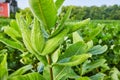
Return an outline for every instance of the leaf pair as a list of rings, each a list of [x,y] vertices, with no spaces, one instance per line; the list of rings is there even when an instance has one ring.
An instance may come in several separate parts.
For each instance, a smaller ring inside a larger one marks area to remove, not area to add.
[[[1,38],[0,39],[1,42],[13,48],[15,48],[21,51],[22,52],[26,51],[25,50],[23,43],[20,41],[18,40],[21,40],[22,36],[19,28],[16,21],[14,20],[13,19],[10,23],[10,26],[5,26],[4,29],[4,33],[6,33],[11,39],[3,37]]]

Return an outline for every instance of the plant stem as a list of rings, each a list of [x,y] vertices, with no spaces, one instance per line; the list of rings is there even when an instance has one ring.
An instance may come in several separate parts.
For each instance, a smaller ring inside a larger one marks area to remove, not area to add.
[[[51,66],[50,67],[49,69],[50,73],[50,80],[53,80],[53,71]],[[48,64],[51,65],[51,64],[51,60],[50,55],[47,56],[48,62]]]

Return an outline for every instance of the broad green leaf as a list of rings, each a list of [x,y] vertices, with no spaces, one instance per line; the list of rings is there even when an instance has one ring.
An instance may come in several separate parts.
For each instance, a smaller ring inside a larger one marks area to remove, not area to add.
[[[6,45],[19,50],[23,52],[24,52],[25,49],[22,43],[21,44],[19,43],[6,38],[0,38],[0,42],[1,42],[5,44],[6,44]]]
[[[113,67],[115,68],[112,68],[110,72],[111,80],[120,80],[119,74],[120,76],[120,72],[117,68]]]
[[[69,30],[68,29],[64,29],[63,31],[54,37],[47,40],[45,45],[44,50],[43,50],[41,55],[43,55],[52,54],[60,45],[64,40],[64,38],[67,34]]]
[[[105,74],[102,73],[98,73],[90,77],[91,80],[104,80]]]
[[[53,33],[50,37],[50,38],[55,36],[61,32],[64,28],[64,25],[65,23],[68,19],[70,15],[72,8],[71,6],[67,11],[63,18],[62,19],[60,23],[59,25],[58,23],[58,27]]]
[[[21,75],[25,73],[34,67],[31,66],[33,65],[27,65],[21,68],[9,75],[9,78]]]
[[[14,40],[18,41],[16,40],[22,37],[18,32],[18,30],[17,32],[14,28],[7,26],[5,27],[4,28],[4,32]]]
[[[48,30],[53,27],[54,27],[55,23],[56,23],[57,15],[57,10],[55,4],[53,0],[29,0],[30,8],[32,12],[34,15],[35,17],[36,15],[37,19],[39,19],[40,22],[43,23],[43,24],[46,28]]]
[[[82,37],[77,33],[79,32],[73,32],[73,43],[76,43],[80,41],[82,42],[83,41]]]
[[[24,75],[20,75],[13,77],[7,80],[46,80],[42,75],[36,72],[32,72],[34,73],[29,73]]]
[[[80,64],[84,62],[93,55],[89,54],[82,54],[80,55],[75,55],[69,58],[64,58],[54,65],[68,66],[75,66]]]
[[[56,0],[55,5],[56,3],[56,8],[59,9],[65,0]]]
[[[65,23],[65,27],[70,29],[69,33],[71,33],[78,30],[83,27],[87,25],[90,21],[89,17],[88,19],[78,22],[67,22]]]
[[[34,22],[31,33],[31,42],[32,46],[37,53],[38,51],[39,55],[43,49],[43,48],[45,44],[45,40],[43,36],[42,31],[40,25],[40,24],[37,20],[35,17]]]
[[[0,80],[7,80],[8,75],[7,62],[7,54],[0,54]]]
[[[60,48],[58,48],[51,56],[52,62],[55,63],[57,62],[60,54]]]
[[[72,57],[72,56],[81,54],[87,52],[86,49],[87,49],[87,45],[82,41],[80,41],[76,43],[71,45],[72,46],[69,46],[67,50],[66,49],[65,53],[60,56],[59,60],[65,58]]]
[[[74,70],[70,68],[72,67],[64,66],[54,66],[53,68],[54,80],[66,80],[68,78],[74,78],[74,79],[78,77],[77,74],[73,71]]]
[[[88,61],[85,62],[82,66],[81,71],[81,75],[83,75],[91,71],[96,68],[100,67],[104,64],[106,60],[104,59],[99,59],[97,60],[92,62]]]
[[[104,53],[107,49],[108,48],[107,45],[101,46],[102,45],[99,45],[95,46],[88,51],[90,53],[93,55],[96,55]]]

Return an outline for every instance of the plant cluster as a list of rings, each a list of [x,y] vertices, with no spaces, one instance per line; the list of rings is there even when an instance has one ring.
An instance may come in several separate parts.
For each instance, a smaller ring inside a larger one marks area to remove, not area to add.
[[[81,21],[70,21],[69,19],[72,8],[71,6],[62,17],[60,14],[60,8],[64,0],[29,0],[30,8],[34,16],[34,17],[28,14],[26,15],[22,15],[22,13],[17,13],[16,16],[16,20],[12,20],[8,26],[3,27],[5,35],[0,35],[0,42],[1,42],[9,47],[0,51],[0,70],[2,70],[0,75],[0,79],[3,80],[102,80],[107,79],[105,80],[114,79],[119,80],[119,77],[120,73],[118,69],[114,67],[111,71],[109,67],[107,61],[104,56],[102,56],[104,52],[108,49],[109,49],[109,44],[108,46],[98,43],[98,39],[102,38],[104,43],[104,41],[105,41],[101,35],[101,34],[105,34],[106,30],[107,30],[106,25],[100,24],[96,24],[90,23],[90,19],[86,19]],[[10,58],[9,53],[7,53],[9,49],[13,49],[14,54],[18,54],[19,53],[21,57],[20,61],[24,66],[12,72],[8,71],[7,60],[7,58]],[[110,71],[110,77],[105,74],[109,69]],[[105,27],[105,32],[102,32]]]

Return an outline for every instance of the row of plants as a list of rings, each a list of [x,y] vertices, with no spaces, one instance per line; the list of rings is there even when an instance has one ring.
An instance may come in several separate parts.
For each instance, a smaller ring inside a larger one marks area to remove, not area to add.
[[[21,14],[23,13],[17,13],[16,16],[16,20],[11,20],[10,24],[2,28],[2,33],[0,36],[0,41],[2,45],[0,45],[1,46],[2,46],[0,53],[0,80],[119,80],[120,78],[119,65],[119,58],[114,57],[117,61],[117,65],[108,58],[114,59],[113,58],[113,55],[117,57],[116,52],[119,56],[119,51],[118,53],[119,48],[116,48],[119,43],[118,39],[120,38],[118,36],[117,39],[114,39],[115,43],[109,44],[110,38],[120,34],[119,33],[119,24],[115,24],[115,25],[112,23],[108,24],[104,23],[100,24],[99,25],[97,21],[90,21],[90,19],[86,19],[82,21],[72,21],[69,19],[72,8],[72,7],[69,8],[66,12],[66,13],[61,16],[59,16],[60,12],[60,8],[64,0],[60,0],[52,1],[54,0],[49,0],[49,2],[46,0],[29,0],[30,8],[34,16],[34,17],[28,14],[24,15]],[[113,34],[110,33],[113,32]],[[111,37],[108,36],[111,35]],[[110,52],[113,51],[115,52]]]

